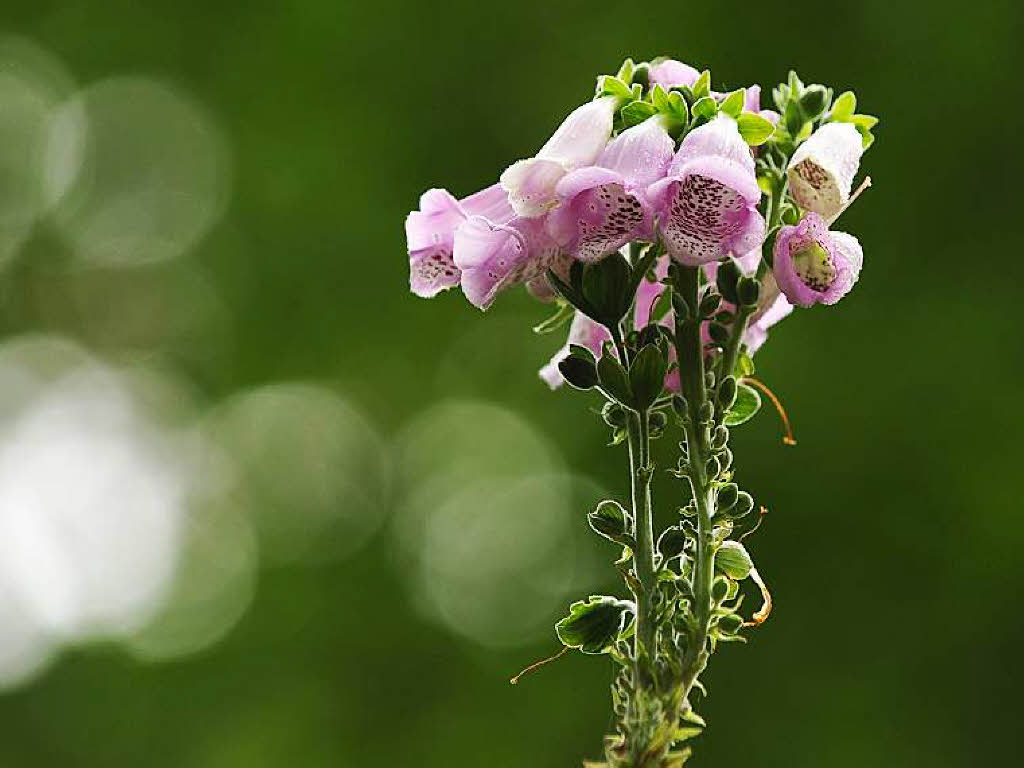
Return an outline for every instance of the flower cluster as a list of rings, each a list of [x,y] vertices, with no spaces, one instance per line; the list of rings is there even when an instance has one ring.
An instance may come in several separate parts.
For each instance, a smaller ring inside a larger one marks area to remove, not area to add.
[[[753,355],[766,341],[769,329],[797,307],[837,303],[858,280],[864,256],[857,238],[831,227],[869,181],[853,190],[863,151],[872,144],[875,117],[857,113],[854,94],[804,82],[794,73],[771,91],[775,110],[761,109],[759,85],[716,92],[709,73],[668,58],[637,64],[628,59],[615,75],[601,76],[594,99],[573,110],[534,156],[511,164],[493,185],[459,200],[443,189],[429,190],[406,222],[412,292],[428,298],[456,285],[479,309],[487,309],[501,292],[522,282],[537,299],[558,304],[555,315],[536,329],[545,333],[569,323],[568,340],[539,374],[553,388],[565,383],[603,396],[602,418],[612,430],[612,444],[629,444],[631,498],[628,506],[605,500],[587,518],[593,530],[622,548],[616,564],[633,599],[599,596],[575,603],[555,628],[565,647],[612,655],[622,668],[612,687],[617,731],[606,739],[604,765],[622,768],[676,768],[690,754],[685,742],[704,727],[692,704],[701,675],[718,643],[743,639],[741,630],[766,620],[771,597],[741,540],[760,524],[751,496],[737,487],[729,434],[761,408],[760,391],[777,400],[754,376]],[[679,458],[671,472],[684,482],[681,522],[654,536],[651,441],[666,433],[673,421],[680,429]],[[756,585],[763,606],[748,617],[741,615],[741,581]]]

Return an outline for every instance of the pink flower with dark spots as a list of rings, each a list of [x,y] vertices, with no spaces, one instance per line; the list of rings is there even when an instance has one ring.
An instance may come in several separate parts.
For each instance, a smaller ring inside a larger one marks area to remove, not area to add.
[[[721,260],[733,254],[745,254],[760,246],[765,236],[765,221],[756,208],[760,197],[752,154],[740,135],[735,121],[726,116],[720,116],[687,134],[669,167],[666,177],[649,187],[649,197],[658,212],[660,234],[671,257],[684,265],[695,266]]]
[[[617,251],[629,242],[637,239],[650,240],[653,234],[652,207],[647,198],[647,188],[663,176],[673,155],[674,146],[661,117],[652,117],[644,122],[625,130],[609,143],[595,165],[571,172],[561,179],[555,190],[560,205],[548,215],[548,231],[561,246],[576,259],[587,262],[595,261]]]
[[[430,298],[447,289],[460,283],[461,274],[453,259],[454,234],[457,227],[470,216],[480,215],[496,222],[509,221],[513,215],[505,192],[498,183],[459,201],[444,189],[430,189],[421,196],[419,210],[411,212],[407,217],[405,226],[410,267],[410,288],[413,293],[424,298]]]
[[[492,221],[483,216],[472,216],[457,227],[454,238],[453,256],[455,265],[461,272],[461,287],[468,300],[483,311],[492,304],[498,293],[516,284],[534,282],[543,277],[549,268],[562,272],[568,258],[546,232],[544,219],[516,217],[505,223]]]
[[[792,304],[802,307],[809,307],[817,303],[833,305],[849,292],[859,277],[863,261],[863,251],[857,239],[847,233],[830,231],[822,217],[815,213],[808,213],[796,226],[784,225],[778,233],[774,250],[774,274],[779,287]]]
[[[830,219],[840,212],[849,200],[853,179],[858,169],[863,150],[862,138],[854,126],[848,123],[827,123],[821,127],[796,149],[788,166],[789,188],[800,207],[807,211],[821,215],[824,219]]]

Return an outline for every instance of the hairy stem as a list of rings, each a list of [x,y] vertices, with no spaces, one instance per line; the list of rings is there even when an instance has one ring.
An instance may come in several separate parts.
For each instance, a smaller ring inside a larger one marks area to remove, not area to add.
[[[692,310],[690,318],[677,325],[676,334],[677,355],[689,411],[684,426],[689,470],[688,475],[697,511],[697,539],[692,576],[694,599],[693,609],[695,628],[683,660],[681,700],[685,703],[695,681],[706,666],[708,659],[707,643],[713,606],[711,592],[714,575],[713,563],[714,557],[711,524],[713,505],[711,485],[704,468],[710,453],[701,417],[706,410],[707,397],[703,353],[700,335],[700,320],[696,310],[699,304],[699,278],[697,268],[685,268],[679,270],[675,286]]]
[[[626,424],[626,435],[629,448],[629,462],[630,492],[633,517],[633,537],[636,541],[636,549],[633,553],[637,579],[640,583],[639,593],[634,595],[636,599],[636,644],[634,650],[634,658],[640,660],[642,647],[652,658],[654,653],[654,623],[652,614],[654,591],[654,523],[651,505],[651,442],[649,413],[645,411],[627,411]],[[621,363],[628,368],[629,364],[625,346],[622,342],[622,332],[617,328],[611,328],[612,338]]]

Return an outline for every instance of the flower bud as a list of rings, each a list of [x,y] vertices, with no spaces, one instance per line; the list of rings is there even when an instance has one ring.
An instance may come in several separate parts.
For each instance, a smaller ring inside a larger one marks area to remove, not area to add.
[[[703,423],[706,422],[710,422],[713,416],[713,405],[709,402],[705,401],[701,406],[698,416],[698,420]]]
[[[626,423],[626,413],[622,406],[612,402],[607,402],[602,409],[602,417],[604,421],[609,427],[618,428],[624,427]]]
[[[723,543],[716,553],[715,560],[715,568],[733,579],[740,580],[747,578],[753,568],[753,563],[749,555],[741,543],[729,540]]]
[[[661,411],[652,411],[649,415],[649,429],[652,438],[661,436],[666,428],[668,419],[665,413]]]
[[[716,285],[721,296],[727,301],[733,304],[737,304],[737,283],[741,275],[740,269],[734,260],[729,259],[719,264],[716,275]]]
[[[721,302],[721,297],[718,293],[709,292],[701,299],[699,307],[700,315],[705,318],[713,315],[717,310]]]
[[[717,395],[718,402],[723,410],[729,410],[734,404],[737,394],[737,383],[734,376],[730,375],[725,377],[719,387]]]
[[[708,332],[711,339],[713,341],[717,344],[726,344],[729,337],[728,329],[720,323],[714,321],[708,324]]]
[[[733,459],[733,453],[729,448],[725,448],[720,457],[722,464],[723,471],[727,470],[731,467]]]
[[[728,483],[721,488],[718,492],[717,499],[718,510],[724,513],[731,509],[736,505],[739,495],[739,490],[736,483]]]
[[[670,527],[663,532],[658,541],[657,545],[658,551],[666,560],[677,556],[684,551],[688,538],[685,532],[679,527]]]
[[[721,471],[721,465],[719,459],[713,455],[705,464],[705,476],[710,480],[717,478]]]
[[[596,367],[593,362],[574,355],[569,355],[559,362],[558,369],[565,381],[575,388],[583,390],[588,390],[594,387],[598,382]]]
[[[740,491],[735,507],[729,512],[729,516],[735,518],[740,518],[748,514],[753,508],[753,500],[749,493]]]
[[[723,576],[719,576],[714,581],[712,587],[711,594],[713,601],[717,604],[727,599],[730,589],[730,584],[729,579]]]
[[[631,524],[630,516],[621,505],[612,500],[604,500],[598,504],[595,510],[588,515],[588,522],[591,528],[599,534],[614,541],[619,542],[627,534]]]
[[[672,398],[672,407],[678,417],[685,420],[688,416],[688,405],[685,399],[680,395],[674,395]]]
[[[735,634],[742,627],[743,619],[736,614],[729,614],[720,618],[717,625],[718,629],[725,634]]]
[[[722,450],[727,444],[729,437],[729,431],[725,426],[719,425],[715,430],[713,434],[711,448],[717,452]]]
[[[737,294],[739,301],[742,305],[750,307],[757,305],[760,292],[760,284],[756,279],[749,277],[743,277],[738,281],[737,288]]]

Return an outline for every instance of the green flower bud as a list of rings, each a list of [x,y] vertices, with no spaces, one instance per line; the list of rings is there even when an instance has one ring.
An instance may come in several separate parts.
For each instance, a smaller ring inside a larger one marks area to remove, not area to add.
[[[706,388],[710,389],[714,387],[715,379],[715,373],[711,370],[707,370],[705,374],[705,384]]]
[[[699,422],[710,422],[713,416],[713,407],[711,403],[706,401],[702,405],[699,411],[698,418]]]
[[[723,262],[720,262],[718,268],[716,276],[716,285],[721,296],[727,301],[733,304],[737,303],[736,289],[738,280],[741,275],[738,265],[731,258]]]
[[[661,411],[652,411],[649,416],[649,427],[653,437],[656,433],[659,435],[663,432],[667,424],[668,419],[665,413]]]
[[[714,431],[712,439],[712,449],[716,451],[721,451],[727,444],[729,437],[729,431],[725,426],[719,425]]]
[[[685,420],[688,416],[688,405],[685,399],[680,395],[674,395],[672,398],[672,408],[678,417]]]
[[[715,569],[733,579],[740,580],[747,578],[753,568],[753,561],[741,543],[729,540],[723,543],[716,553],[715,560]]]
[[[722,381],[718,389],[717,398],[720,407],[724,410],[729,410],[734,403],[737,395],[737,383],[734,376],[728,375]]]
[[[723,576],[718,576],[712,584],[711,594],[713,601],[717,604],[727,599],[730,589],[730,584],[729,579]]]
[[[756,306],[760,292],[760,285],[756,279],[748,277],[742,277],[737,284],[737,294],[740,303],[745,306]]]
[[[602,418],[608,426],[615,428],[620,428],[625,426],[627,417],[624,409],[616,403],[607,402],[602,409]]]
[[[752,510],[754,505],[753,500],[749,493],[744,492],[740,492],[736,505],[730,513],[730,517],[739,518],[745,516]]]
[[[683,552],[686,546],[688,537],[681,527],[670,527],[663,532],[658,541],[657,546],[658,552],[666,559],[670,559],[677,556]]]
[[[725,448],[720,457],[722,463],[722,467],[723,471],[727,471],[731,467],[733,460],[733,453],[729,448]]]
[[[739,495],[739,490],[737,484],[733,483],[728,483],[721,488],[718,492],[717,498],[718,510],[721,512],[727,512],[736,505]]]
[[[705,475],[710,480],[716,479],[721,471],[721,467],[719,459],[713,456],[705,463]]]
[[[729,614],[719,619],[717,626],[720,631],[726,634],[735,634],[742,627],[743,619],[739,616],[735,614]]]
[[[583,390],[588,390],[594,387],[598,382],[597,372],[594,362],[571,355],[561,361],[558,366],[559,370],[566,382],[575,388]]]
[[[604,500],[598,504],[597,508],[588,515],[588,522],[591,528],[600,535],[620,543],[631,527],[631,518],[624,508],[614,500]]]
[[[710,317],[716,312],[721,303],[721,297],[718,293],[709,292],[701,299],[699,307],[700,315],[705,318]]]

